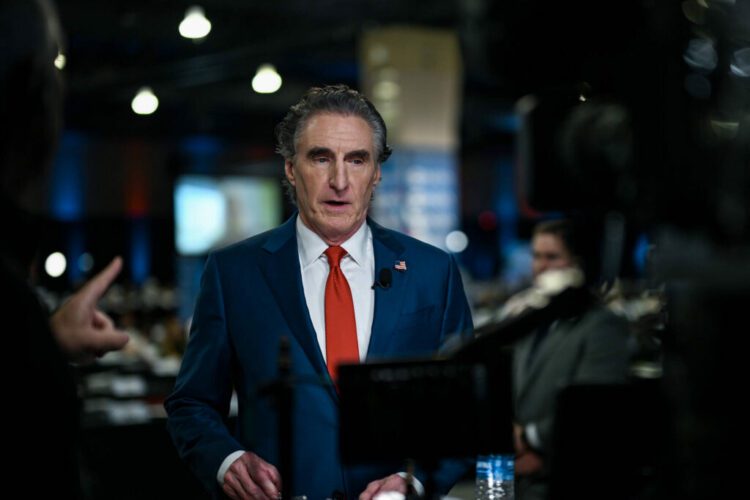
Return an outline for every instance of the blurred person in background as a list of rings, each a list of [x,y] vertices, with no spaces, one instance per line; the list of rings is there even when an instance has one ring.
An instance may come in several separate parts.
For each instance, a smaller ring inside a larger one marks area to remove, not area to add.
[[[61,76],[54,64],[61,44],[61,30],[52,4],[46,0],[0,0],[0,212],[3,218],[3,235],[0,239],[0,285],[3,297],[0,307],[3,334],[3,378],[10,389],[4,400],[6,431],[15,435],[5,440],[6,458],[2,470],[5,487],[26,496],[45,498],[78,498],[81,493],[76,447],[79,422],[79,403],[69,362],[87,362],[108,351],[123,347],[129,340],[97,306],[97,302],[120,271],[122,263],[118,257],[69,299],[51,316],[35,294],[31,281],[40,229],[39,203],[32,193],[45,176],[54,154],[60,129],[62,94]]]
[[[206,264],[187,347],[174,392],[166,402],[169,429],[179,452],[209,491],[235,498],[279,498],[285,480],[293,484],[291,495],[310,499],[343,498],[369,500],[381,492],[407,492],[405,475],[399,473],[405,464],[349,467],[342,465],[338,450],[338,396],[335,384],[337,363],[434,354],[449,336],[472,333],[472,318],[456,263],[448,253],[399,233],[383,228],[367,217],[370,201],[381,178],[381,165],[390,155],[383,119],[368,99],[344,85],[310,89],[276,128],[278,150],[284,159],[287,188],[299,211],[280,227],[211,254]],[[294,386],[292,477],[283,477],[279,471],[278,412],[272,399],[258,394],[259,387],[277,378],[280,338],[289,338],[293,380],[307,381]],[[457,462],[445,463],[434,476],[436,489],[445,493],[468,470]],[[225,425],[233,390],[237,392],[239,412],[237,433]],[[333,287],[348,295],[348,306],[331,312]],[[392,273],[388,283],[378,284],[383,268]]]
[[[513,365],[513,391],[515,418],[514,439],[516,454],[516,499],[521,500],[540,500],[548,497],[549,465],[554,431],[557,396],[561,388],[575,384],[614,384],[627,382],[630,356],[628,323],[605,307],[592,292],[586,295],[586,304],[582,313],[574,312],[542,326],[523,338],[514,346]],[[588,252],[583,243],[582,227],[567,219],[542,221],[534,227],[532,239],[532,269],[535,282],[558,275],[564,280],[581,272],[580,282],[586,281],[583,270]],[[509,307],[516,313],[522,311],[521,300]]]

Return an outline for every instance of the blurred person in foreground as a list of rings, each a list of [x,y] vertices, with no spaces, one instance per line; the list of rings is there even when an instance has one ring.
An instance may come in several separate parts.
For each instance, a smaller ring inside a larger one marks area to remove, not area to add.
[[[292,481],[292,495],[317,500],[329,498],[370,499],[382,492],[407,492],[402,463],[378,466],[345,467],[338,453],[338,396],[335,384],[337,363],[433,354],[452,335],[471,335],[472,319],[457,266],[449,253],[380,226],[367,216],[371,199],[381,177],[381,165],[390,155],[383,118],[365,97],[343,85],[311,89],[289,111],[276,130],[278,151],[283,158],[287,187],[298,211],[280,227],[214,253],[207,259],[186,352],[174,392],[167,401],[168,426],[179,452],[210,491],[234,498],[278,498],[285,480]],[[292,478],[280,477],[277,412],[271,399],[258,394],[258,388],[278,377],[277,362],[281,337],[287,337],[291,345],[291,368],[295,380],[304,381],[294,387]],[[466,470],[457,462],[445,463],[434,477],[437,490],[445,493]],[[234,433],[225,424],[233,389],[237,393],[239,412],[238,427]],[[333,311],[329,308],[339,303],[329,287],[345,289],[347,306]],[[381,269],[391,270],[392,280],[385,286],[376,285]]]
[[[556,399],[560,389],[575,384],[608,384],[625,383],[628,377],[629,349],[629,328],[626,321],[613,313],[600,303],[593,293],[586,295],[587,305],[579,312],[572,313],[542,326],[522,339],[514,346],[513,365],[513,391],[515,418],[514,430],[516,487],[515,492],[517,500],[540,500],[548,497],[549,459],[552,452]],[[576,286],[584,282],[585,251],[580,226],[567,219],[539,222],[534,229],[532,239],[532,272],[536,285],[545,280],[567,280]],[[522,311],[523,299],[509,300],[510,315]]]
[[[3,335],[3,378],[10,389],[5,395],[6,431],[15,435],[5,439],[6,458],[2,471],[4,484],[16,492],[19,488],[30,496],[42,498],[75,498],[81,495],[76,445],[79,422],[79,403],[69,362],[88,362],[110,350],[122,348],[128,339],[97,306],[98,300],[123,266],[119,257],[78,291],[51,316],[36,296],[31,283],[38,238],[39,203],[34,201],[34,184],[41,181],[50,165],[60,130],[61,98],[61,76],[53,64],[61,43],[61,33],[54,7],[47,0],[0,0],[0,210],[2,214],[4,235],[0,240],[0,285],[3,297],[0,307]]]

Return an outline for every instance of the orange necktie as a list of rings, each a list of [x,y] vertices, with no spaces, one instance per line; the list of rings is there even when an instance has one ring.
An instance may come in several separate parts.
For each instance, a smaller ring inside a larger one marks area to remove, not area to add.
[[[331,246],[325,251],[330,268],[325,290],[326,353],[328,370],[333,380],[337,381],[337,366],[342,363],[354,363],[359,362],[357,331],[351,291],[348,283],[340,267],[340,261],[347,252],[339,246]]]

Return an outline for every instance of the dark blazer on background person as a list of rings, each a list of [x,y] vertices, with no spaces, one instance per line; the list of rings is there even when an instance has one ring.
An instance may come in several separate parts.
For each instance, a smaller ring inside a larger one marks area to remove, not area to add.
[[[50,328],[48,311],[39,300],[27,276],[34,257],[38,232],[42,227],[38,220],[0,196],[0,208],[5,220],[3,226],[8,236],[0,245],[0,286],[3,296],[0,306],[0,317],[3,323],[3,350],[2,377],[9,390],[4,393],[5,429],[15,436],[5,438],[6,459],[0,476],[7,491],[22,489],[39,498],[79,498],[82,493],[79,471],[77,438],[79,434],[79,422],[80,402],[77,395],[74,375]],[[37,464],[41,457],[50,466],[40,470]]]
[[[538,346],[530,362],[529,355],[535,340],[535,334],[528,335],[517,343],[514,350],[513,369],[513,388],[515,416],[516,421],[523,426],[533,423],[537,429],[540,445],[536,451],[549,458],[553,436],[557,397],[561,388],[576,384],[609,384],[626,383],[628,376],[628,366],[630,353],[628,325],[626,321],[601,305],[596,305],[580,316],[560,319],[550,325],[548,333]],[[517,492],[519,500],[541,500],[547,497],[548,470],[544,468],[536,475],[519,477]]]
[[[210,255],[206,264],[186,352],[173,394],[166,401],[169,429],[181,456],[210,491],[221,492],[216,476],[222,461],[234,451],[245,449],[278,466],[277,413],[271,400],[258,394],[258,387],[276,378],[280,337],[285,336],[290,339],[292,372],[301,383],[295,387],[293,427],[293,493],[314,500],[329,498],[335,489],[354,499],[371,481],[403,469],[403,462],[389,467],[343,467],[338,456],[338,394],[331,383],[307,308],[301,277],[294,216],[281,226]],[[471,335],[472,319],[456,263],[449,254],[408,236],[383,228],[368,218],[372,234],[376,273],[385,267],[392,270],[392,283],[388,289],[377,288],[367,361],[434,354],[452,334]],[[238,396],[239,415],[237,432],[230,431],[225,424],[233,388]],[[447,487],[459,477],[448,477],[464,471],[452,471],[442,478]],[[395,263],[403,261],[407,270],[395,270]]]

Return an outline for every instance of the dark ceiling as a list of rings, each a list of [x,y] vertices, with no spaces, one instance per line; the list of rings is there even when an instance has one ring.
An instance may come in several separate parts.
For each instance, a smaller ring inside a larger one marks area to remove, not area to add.
[[[598,0],[555,2],[540,0],[261,0],[121,0],[104,2],[97,0],[57,0],[57,4],[68,41],[66,75],[68,92],[66,122],[69,128],[101,134],[159,137],[192,134],[213,134],[265,142],[286,110],[309,86],[340,82],[359,88],[358,46],[362,33],[371,28],[397,25],[452,29],[458,36],[463,62],[462,145],[493,140],[517,97],[537,89],[587,81],[595,91],[648,96],[665,74],[663,55],[680,63],[685,20],[678,3],[641,1],[611,3]],[[187,9],[196,4],[202,6],[213,27],[208,37],[200,42],[183,39],[177,28]],[[285,81],[277,94],[254,94],[249,84],[257,67],[263,63],[273,63]],[[705,12],[725,15],[724,29],[734,38],[748,41],[750,30],[745,14],[732,14],[717,0]],[[137,116],[130,110],[130,100],[144,84],[153,88],[161,103],[155,115]],[[695,27],[711,36],[705,25]]]
[[[124,1],[58,0],[58,8],[67,37],[67,65],[65,69],[68,93],[66,121],[68,127],[103,134],[142,134],[151,135],[201,133],[244,136],[269,133],[286,110],[309,86],[339,82],[358,87],[359,71],[357,56],[359,39],[364,30],[380,26],[404,25],[453,29],[459,34],[466,66],[465,87],[475,87],[490,96],[501,82],[489,77],[481,62],[485,55],[489,1],[319,0],[282,0]],[[180,37],[177,28],[187,8],[199,4],[212,23],[212,30],[206,39],[196,42]],[[250,83],[256,68],[263,63],[273,63],[283,78],[283,86],[276,94],[264,95],[253,93]],[[146,85],[152,87],[160,100],[160,107],[153,116],[137,116],[130,110],[130,101],[140,87]]]
[[[509,111],[515,98],[542,82],[546,85],[579,77],[580,61],[609,47],[619,51],[616,40],[628,40],[637,21],[628,15],[616,17],[596,0],[580,0],[562,5],[551,2],[519,0],[234,0],[137,0],[104,2],[93,0],[58,0],[58,8],[68,39],[66,77],[68,83],[67,126],[97,133],[151,135],[203,133],[250,137],[269,133],[285,111],[309,86],[340,82],[359,88],[358,45],[363,31],[393,25],[449,29],[458,35],[463,62],[462,142],[480,140],[499,122],[498,117]],[[189,6],[200,4],[213,25],[209,37],[199,42],[183,39],[177,28]],[[273,63],[285,80],[279,92],[269,95],[255,94],[249,84],[257,66],[263,63]],[[153,88],[161,103],[155,115],[137,116],[130,109],[130,100],[144,84]],[[584,22],[583,14],[594,15],[601,11],[601,23]]]

